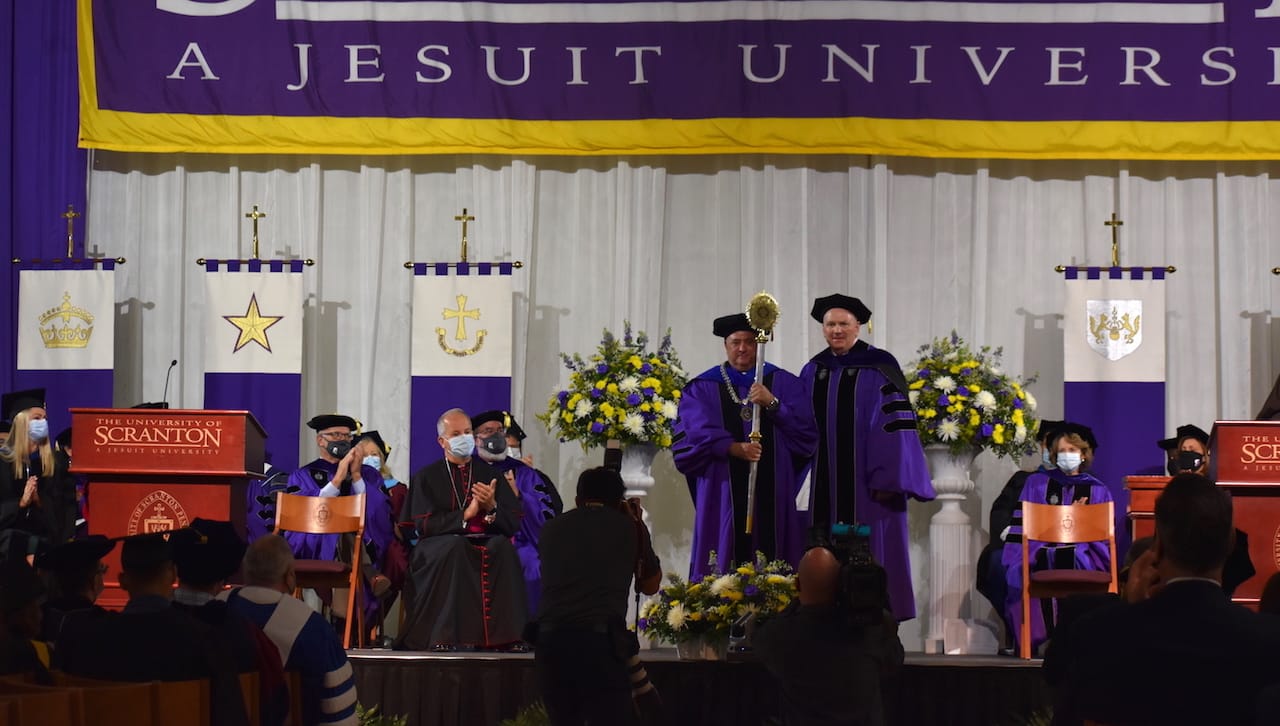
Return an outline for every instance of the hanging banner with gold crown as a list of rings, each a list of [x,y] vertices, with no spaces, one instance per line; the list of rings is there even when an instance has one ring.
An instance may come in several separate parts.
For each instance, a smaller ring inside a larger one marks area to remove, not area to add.
[[[513,314],[512,275],[519,262],[467,262],[467,223],[475,220],[465,210],[456,220],[463,223],[461,262],[405,263],[414,274],[411,358],[411,440],[410,463],[412,471],[443,456],[436,442],[436,422],[441,413],[456,406],[472,414],[494,409],[511,410],[511,395]]]
[[[19,268],[16,389],[45,388],[51,430],[55,434],[69,425],[68,407],[109,407],[113,405],[115,266],[125,261],[121,258],[79,257],[85,247],[73,235],[73,223],[82,215],[70,207],[62,216],[67,222],[66,256],[49,259],[13,259]]]
[[[1110,267],[1063,267],[1066,280],[1066,304],[1064,318],[1064,419],[1091,427],[1098,443],[1090,473],[1108,486],[1116,503],[1118,548],[1125,550],[1129,536],[1125,524],[1128,500],[1123,478],[1136,474],[1164,474],[1165,459],[1155,442],[1165,437],[1166,339],[1165,335],[1166,297],[1165,278],[1171,267],[1122,267],[1117,264]],[[1113,245],[1113,261],[1118,262],[1118,243]]]

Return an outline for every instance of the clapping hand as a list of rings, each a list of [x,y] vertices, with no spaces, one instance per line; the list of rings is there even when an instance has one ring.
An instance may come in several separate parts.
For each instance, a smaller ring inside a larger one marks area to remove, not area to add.
[[[38,486],[38,478],[35,476],[30,476],[25,483],[23,494],[19,504],[20,508],[26,508],[30,506],[40,504],[37,486]]]

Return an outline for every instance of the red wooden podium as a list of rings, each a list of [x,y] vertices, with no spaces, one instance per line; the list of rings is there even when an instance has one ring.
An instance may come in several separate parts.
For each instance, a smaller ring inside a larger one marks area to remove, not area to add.
[[[89,532],[114,537],[183,528],[198,517],[232,522],[241,536],[245,536],[246,486],[251,479],[262,477],[266,434],[251,413],[243,411],[71,408],[74,452],[71,472],[85,476],[89,482]],[[121,607],[128,598],[118,585],[120,547],[108,555],[107,589],[98,602],[105,607]]]
[[[1211,433],[1209,477],[1232,494],[1235,526],[1248,534],[1250,558],[1257,574],[1239,586],[1233,594],[1234,602],[1255,606],[1268,579],[1280,569],[1280,422],[1260,421],[1217,421]],[[1154,535],[1154,502],[1170,478],[1147,476],[1126,477],[1126,486],[1131,491],[1129,516],[1133,524],[1134,539]]]

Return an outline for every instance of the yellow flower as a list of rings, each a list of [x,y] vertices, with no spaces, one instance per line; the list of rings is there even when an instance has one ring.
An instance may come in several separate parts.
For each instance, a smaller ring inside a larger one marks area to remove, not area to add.
[[[701,583],[696,583],[689,586],[689,587],[686,591],[686,596],[691,596],[695,595],[700,591],[702,587]]]
[[[682,393],[678,390],[674,390],[671,394],[672,398],[677,400],[681,398]]]
[[[577,403],[582,400],[583,396],[579,393],[574,393],[569,399],[565,407],[571,409],[575,408]]]
[[[573,422],[573,416],[571,412],[565,411],[561,416],[564,422]]]
[[[601,379],[596,382],[594,387],[599,390],[602,390],[606,388],[607,382],[605,379]]]
[[[607,392],[610,394],[619,394],[619,389],[616,383],[609,383],[606,388]]]
[[[949,372],[953,374],[958,374],[960,371],[960,365],[953,365],[949,367]]]
[[[687,618],[692,621],[698,621],[702,619],[703,613],[696,611],[692,611],[688,613]]]
[[[641,388],[651,388],[655,394],[661,392],[662,388],[661,382],[651,376],[641,381]]]
[[[643,366],[643,362],[638,355],[634,354],[628,358],[627,363],[631,365],[634,369],[639,369]]]
[[[743,575],[750,575],[754,574],[754,570],[753,566],[749,565],[744,565],[736,569],[736,573]]]
[[[970,420],[970,425],[975,426],[979,425],[980,421],[980,415],[975,411],[971,411]]]
[[[1018,409],[1015,409],[1011,417],[1012,422],[1016,425],[1024,425],[1024,420],[1022,410]]]
[[[664,434],[659,437],[659,445],[664,448],[670,447],[672,443],[672,436]]]
[[[937,414],[936,410],[931,408],[929,409],[925,409],[919,412],[920,418],[930,419],[934,418]]]
[[[992,439],[994,443],[999,444],[1003,444],[1005,439],[1004,435],[1004,431],[1002,426],[997,426],[994,430],[992,435]]]
[[[649,362],[654,365],[660,365],[662,364],[659,358],[655,356],[650,358]]]
[[[743,599],[744,595],[741,591],[735,590],[726,591],[722,596],[727,599],[735,602]]]
[[[917,380],[909,384],[908,388],[911,390],[918,390],[924,387],[926,381],[922,380]]]
[[[974,384],[968,386],[969,391],[973,393],[977,393],[981,391],[981,387]]]
[[[604,415],[606,417],[611,417],[614,415],[615,409],[612,404],[605,402],[600,404],[600,410]]]
[[[650,411],[652,408],[651,404],[647,402],[641,404],[640,410],[646,412]]]

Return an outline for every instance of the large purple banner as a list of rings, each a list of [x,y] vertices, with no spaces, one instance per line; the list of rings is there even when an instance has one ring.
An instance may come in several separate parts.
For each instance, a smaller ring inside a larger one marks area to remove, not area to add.
[[[82,0],[83,144],[138,150],[404,152],[700,153],[730,151],[850,151],[968,156],[1110,156],[1205,158],[1280,156],[1280,134],[1267,127],[1280,117],[1280,97],[1266,91],[1280,83],[1280,0],[1121,2],[929,2],[878,0],[694,0],[670,2],[432,2],[416,0],[157,0],[153,3]]]

